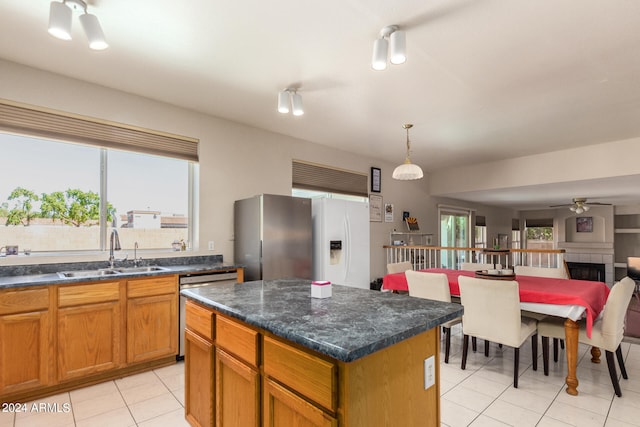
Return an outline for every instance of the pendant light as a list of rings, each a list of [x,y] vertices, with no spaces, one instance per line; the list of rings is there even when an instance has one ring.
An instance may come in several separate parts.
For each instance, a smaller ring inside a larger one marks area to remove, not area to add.
[[[413,127],[413,124],[404,124],[403,127],[406,131],[407,135],[406,140],[406,150],[407,148],[406,157],[404,163],[395,168],[392,175],[392,178],[398,180],[415,180],[423,178],[423,171],[418,165],[411,163],[410,156],[410,150],[409,129]]]

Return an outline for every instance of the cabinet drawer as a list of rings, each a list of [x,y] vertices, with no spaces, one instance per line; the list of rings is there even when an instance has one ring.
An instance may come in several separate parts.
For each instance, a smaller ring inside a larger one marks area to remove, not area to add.
[[[194,303],[189,300],[187,300],[185,307],[185,318],[186,328],[211,341],[214,339],[214,313],[210,310]]]
[[[102,282],[92,284],[80,285],[60,286],[58,289],[58,307],[64,307],[78,305],[112,301],[118,300],[120,296],[120,282]]]
[[[33,289],[7,290],[7,291],[0,292],[0,315],[47,310],[49,303],[49,288],[35,288]]]
[[[258,332],[241,325],[236,321],[218,316],[216,324],[216,345],[225,349],[234,354],[248,363],[254,366],[258,366]]]
[[[269,337],[264,337],[264,370],[265,374],[275,379],[312,400],[331,411],[335,411],[337,402],[337,369],[336,365]]]
[[[146,296],[169,294],[178,292],[178,285],[177,276],[173,275],[171,276],[167,276],[133,280],[127,280],[127,297],[132,298]]]

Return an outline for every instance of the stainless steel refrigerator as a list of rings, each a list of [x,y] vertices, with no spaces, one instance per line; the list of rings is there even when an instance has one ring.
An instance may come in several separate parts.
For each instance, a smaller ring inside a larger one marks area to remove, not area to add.
[[[263,194],[251,198],[235,201],[234,206],[234,233],[235,237],[234,254],[234,262],[245,267],[245,280],[267,280],[285,278],[311,279],[312,269],[312,220],[310,199],[278,195]]]

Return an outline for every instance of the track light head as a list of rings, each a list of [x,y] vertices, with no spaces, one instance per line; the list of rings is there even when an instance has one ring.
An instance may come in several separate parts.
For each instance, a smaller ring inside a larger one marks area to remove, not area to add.
[[[71,40],[72,10],[64,3],[53,1],[50,5],[50,14],[48,32],[55,37],[62,40]]]

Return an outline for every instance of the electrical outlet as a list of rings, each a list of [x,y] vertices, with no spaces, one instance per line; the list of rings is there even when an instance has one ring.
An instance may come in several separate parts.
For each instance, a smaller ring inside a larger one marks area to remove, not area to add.
[[[214,245],[214,241],[209,241],[208,244],[208,249],[209,251],[213,251],[215,246]]]
[[[425,390],[426,390],[435,384],[435,364],[434,355],[424,360],[424,386]]]

